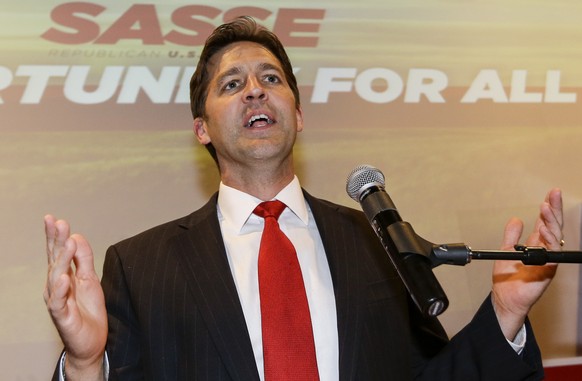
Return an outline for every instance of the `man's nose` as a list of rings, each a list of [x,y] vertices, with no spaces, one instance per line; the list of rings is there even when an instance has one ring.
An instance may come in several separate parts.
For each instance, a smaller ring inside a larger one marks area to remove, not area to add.
[[[249,102],[256,100],[267,100],[267,94],[264,87],[260,83],[260,82],[254,79],[250,79],[247,83],[247,88],[244,95],[245,101]]]

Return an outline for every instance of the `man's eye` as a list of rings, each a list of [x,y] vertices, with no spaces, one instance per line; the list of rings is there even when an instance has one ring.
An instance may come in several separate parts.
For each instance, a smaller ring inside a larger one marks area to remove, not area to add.
[[[238,85],[236,81],[229,81],[224,87],[225,90],[231,90],[237,87],[237,85]]]
[[[275,75],[269,75],[265,78],[267,82],[271,83],[275,83],[279,82],[279,77]]]

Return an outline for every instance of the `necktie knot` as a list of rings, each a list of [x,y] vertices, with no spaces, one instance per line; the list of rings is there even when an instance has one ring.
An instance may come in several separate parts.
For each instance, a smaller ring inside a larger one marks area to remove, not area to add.
[[[268,201],[260,203],[254,210],[253,213],[265,219],[269,217],[273,217],[276,221],[282,213],[286,207],[284,203],[278,200],[274,200],[272,201]]]

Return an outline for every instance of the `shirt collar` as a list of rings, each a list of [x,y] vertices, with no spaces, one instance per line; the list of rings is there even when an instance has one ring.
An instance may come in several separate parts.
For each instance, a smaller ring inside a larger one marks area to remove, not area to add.
[[[219,187],[218,202],[219,217],[223,218],[228,221],[239,231],[240,231],[252,213],[256,206],[263,201],[248,194],[226,185],[221,182]],[[306,225],[308,224],[308,212],[306,202],[298,179],[295,175],[293,180],[274,197],[273,200],[278,200],[286,204],[289,209]]]

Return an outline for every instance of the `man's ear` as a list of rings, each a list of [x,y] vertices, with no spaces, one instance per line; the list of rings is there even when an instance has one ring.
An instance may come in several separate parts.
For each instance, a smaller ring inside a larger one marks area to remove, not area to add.
[[[193,123],[193,127],[194,135],[195,133],[197,139],[201,144],[205,145],[211,142],[210,136],[208,135],[206,122],[205,122],[203,118],[199,117],[195,118]]]
[[[301,106],[299,106],[296,110],[297,129],[298,132],[301,132],[303,129],[303,112]]]

